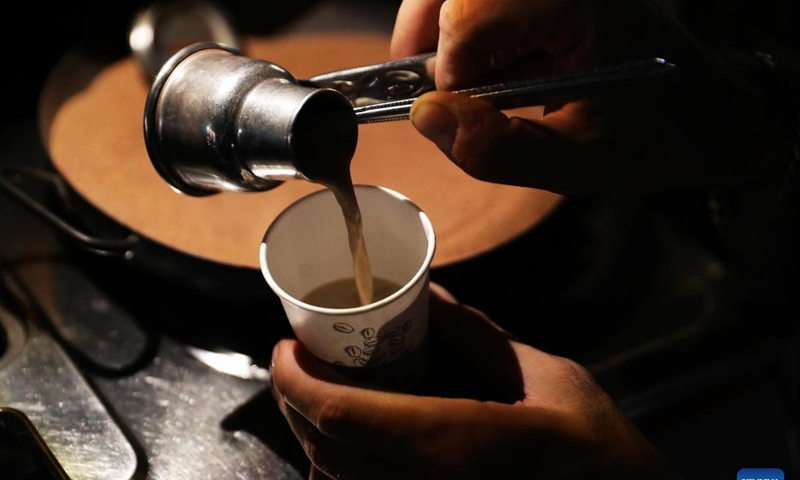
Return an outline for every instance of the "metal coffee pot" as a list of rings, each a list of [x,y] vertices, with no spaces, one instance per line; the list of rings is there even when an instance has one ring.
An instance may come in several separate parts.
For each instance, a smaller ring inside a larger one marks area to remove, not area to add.
[[[271,62],[245,57],[234,47],[213,43],[196,43],[179,51],[164,64],[153,84],[146,102],[144,124],[146,146],[154,167],[169,184],[181,192],[193,195],[205,195],[221,191],[260,191],[272,188],[285,180],[295,178],[317,181],[334,172],[348,168],[357,143],[358,127],[352,103],[337,90],[303,85],[285,69]]]
[[[434,54],[428,53],[374,65],[362,66],[323,74],[301,81],[284,68],[269,61],[244,56],[237,48],[217,42],[198,42],[185,47],[169,58],[155,77],[146,101],[144,116],[144,134],[148,154],[156,170],[175,190],[186,194],[200,196],[224,191],[247,192],[268,190],[290,179],[300,179],[319,183],[348,173],[357,143],[360,124],[407,119],[411,105],[418,96],[436,87],[428,66]],[[566,101],[607,91],[612,88],[627,88],[652,79],[661,78],[674,67],[659,57],[584,71],[470,88],[457,92],[488,100],[501,109],[545,104],[552,101]]]

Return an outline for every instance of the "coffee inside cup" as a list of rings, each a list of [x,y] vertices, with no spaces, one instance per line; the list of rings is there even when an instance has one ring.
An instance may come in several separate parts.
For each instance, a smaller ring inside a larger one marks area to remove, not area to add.
[[[329,282],[321,285],[312,290],[302,298],[303,302],[313,305],[326,308],[352,308],[362,306],[362,303],[354,277],[348,277]],[[373,285],[372,302],[376,302],[389,296],[400,289],[400,285],[396,283],[380,277],[373,277]]]

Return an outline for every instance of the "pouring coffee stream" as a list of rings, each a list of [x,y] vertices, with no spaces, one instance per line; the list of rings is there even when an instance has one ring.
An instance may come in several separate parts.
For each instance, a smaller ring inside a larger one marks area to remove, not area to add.
[[[299,80],[281,66],[268,61],[244,56],[238,48],[216,42],[206,41],[192,44],[175,53],[161,68],[149,90],[144,113],[144,135],[148,154],[157,172],[176,191],[194,196],[205,196],[223,191],[254,192],[269,190],[290,179],[300,179],[323,185],[333,190],[345,216],[353,257],[356,286],[362,304],[372,301],[372,279],[362,231],[361,218],[350,173],[350,164],[356,149],[359,125],[407,119],[414,99],[436,87],[425,66],[435,53],[422,54],[388,62],[339,70]],[[457,92],[489,100],[501,110],[571,100],[669,78],[675,67],[659,57],[555,76],[539,77],[461,90]]]
[[[349,169],[343,171],[338,175],[327,179],[323,179],[319,181],[331,190],[340,206],[343,214],[348,235],[348,242],[353,261],[354,285],[361,305],[366,305],[374,301],[374,281],[363,231],[363,222]]]

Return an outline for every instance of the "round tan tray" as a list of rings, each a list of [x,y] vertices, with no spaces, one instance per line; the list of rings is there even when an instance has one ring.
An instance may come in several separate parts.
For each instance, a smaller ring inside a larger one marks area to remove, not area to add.
[[[265,229],[281,210],[298,198],[321,187],[306,181],[291,180],[269,191],[256,193],[223,193],[201,198],[177,194],[158,176],[146,152],[143,133],[143,113],[149,86],[132,56],[108,65],[87,65],[86,58],[66,57],[50,76],[43,91],[40,112],[42,135],[56,169],[77,192],[108,216],[136,232],[174,249],[225,264],[259,268],[258,248]],[[439,241],[433,267],[462,261],[489,251],[534,227],[560,203],[562,197],[545,191],[498,185],[474,180],[451,163],[435,146],[417,133],[408,121],[360,125],[358,145],[351,167],[353,182],[386,186],[410,197],[430,216]],[[279,64],[301,79],[328,71],[389,60],[389,36],[375,34],[322,34],[248,38],[242,42],[242,53]]]

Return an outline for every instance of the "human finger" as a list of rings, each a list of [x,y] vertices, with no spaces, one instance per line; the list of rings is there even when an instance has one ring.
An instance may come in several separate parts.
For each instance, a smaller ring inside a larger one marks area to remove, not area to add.
[[[377,477],[389,480],[412,480],[417,477],[401,466],[389,463],[364,451],[357,445],[344,444],[320,432],[318,428],[288,403],[280,387],[281,383],[273,381],[271,391],[281,412],[311,463],[309,480],[363,480],[370,480]],[[319,363],[317,374],[331,382],[339,384],[348,384],[351,380]],[[285,339],[278,342],[286,350],[305,350],[295,339]],[[276,372],[279,379],[283,376],[280,368],[276,368],[273,361],[273,380]]]
[[[547,1],[494,0],[449,0],[440,9],[436,67],[436,84],[439,89],[448,90],[469,85],[490,71],[504,68],[521,57],[536,51],[543,51],[560,58],[564,68],[573,68],[578,62],[570,58],[583,59],[585,45],[592,29],[591,3],[578,0]]]
[[[438,24],[439,20],[439,11],[444,0],[404,0],[399,7],[396,17],[390,45],[390,57],[399,58],[421,53],[435,51],[438,42],[439,30]]]
[[[593,115],[589,102],[572,102],[540,119],[530,119],[506,115],[486,101],[452,93],[437,91],[424,94],[412,106],[410,118],[415,128],[424,136],[435,143],[446,156],[469,175],[483,181],[538,188],[564,194],[583,193],[606,186],[603,182],[616,175],[615,165],[608,165],[599,161],[596,149],[603,146],[596,141],[606,132],[602,117]],[[624,152],[617,152],[621,160]]]
[[[497,325],[482,312],[467,305],[460,304],[455,297],[438,284],[431,282],[430,287],[429,343],[430,359],[428,363],[427,374],[419,387],[413,393],[477,399],[511,403],[523,398],[523,382],[518,360],[511,342],[511,336]],[[492,361],[486,361],[490,356]]]
[[[389,480],[411,480],[422,478],[421,474],[408,468],[401,462],[396,462],[374,454],[367,448],[357,443],[343,442],[320,431],[315,425],[294,409],[289,406],[286,418],[312,464],[312,472],[322,479],[363,480],[371,480],[377,478]]]
[[[574,435],[564,412],[552,408],[467,399],[420,396],[339,385],[320,376],[325,371],[319,371],[302,348],[286,349],[287,344],[280,344],[275,359],[275,386],[285,400],[293,428],[312,458],[321,466],[338,458],[337,452],[358,452],[358,458],[368,458],[372,465],[401,465],[409,472],[424,472],[434,478],[491,478],[492,473],[514,479],[514,472],[501,472],[502,466],[498,467],[497,455],[515,459],[520,453],[543,447],[555,430],[569,437]],[[350,456],[347,461],[330,468],[331,473],[336,468],[350,469]]]

